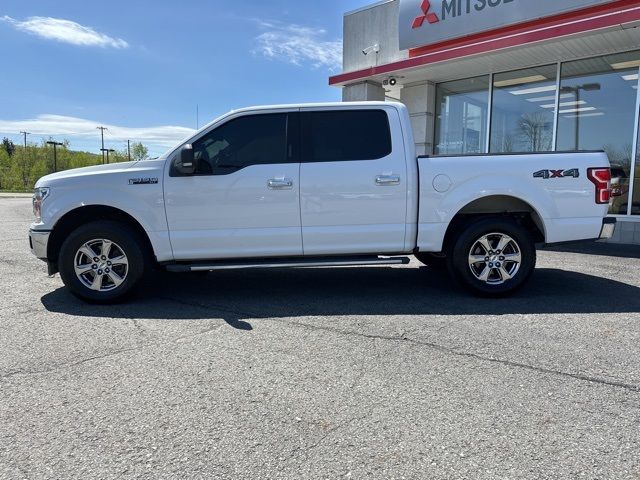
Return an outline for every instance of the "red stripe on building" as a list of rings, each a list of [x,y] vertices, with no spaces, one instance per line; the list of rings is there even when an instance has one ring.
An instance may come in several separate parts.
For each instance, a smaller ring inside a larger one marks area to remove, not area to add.
[[[335,85],[365,79],[372,76],[391,73],[401,70],[423,66],[438,62],[489,52],[501,49],[520,46],[532,43],[605,28],[640,20],[640,0],[618,0],[607,4],[536,20],[452,40],[410,50],[409,59],[366,69],[337,75],[329,78],[329,85]]]

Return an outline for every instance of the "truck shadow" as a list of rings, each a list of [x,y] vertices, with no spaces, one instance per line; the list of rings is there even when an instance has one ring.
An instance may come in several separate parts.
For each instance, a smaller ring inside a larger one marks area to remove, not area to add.
[[[545,248],[544,250],[567,253],[573,253],[586,255],[607,256],[612,257],[640,259],[640,246],[636,245],[614,244],[608,243],[591,242],[583,244],[579,243]]]
[[[640,288],[613,280],[584,274],[553,269],[538,269],[529,284],[518,295],[503,299],[484,299],[471,296],[451,283],[447,276],[428,268],[341,268],[278,270],[224,271],[201,276],[188,274],[176,275],[160,273],[127,303],[113,306],[88,305],[74,298],[63,288],[43,296],[41,300],[47,311],[75,316],[136,319],[181,320],[223,319],[234,328],[250,330],[249,319],[287,318],[320,316],[442,315],[447,316],[481,315],[585,313],[621,314],[640,312]]]

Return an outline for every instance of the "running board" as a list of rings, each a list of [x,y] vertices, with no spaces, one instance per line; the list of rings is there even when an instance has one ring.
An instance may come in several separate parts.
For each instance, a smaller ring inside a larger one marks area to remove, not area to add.
[[[295,268],[328,267],[371,266],[407,265],[411,260],[407,257],[376,257],[345,257],[323,258],[291,259],[272,259],[248,261],[231,261],[208,263],[181,264],[167,265],[166,269],[171,272],[177,273],[196,272],[202,272],[224,270],[254,269],[271,268]]]

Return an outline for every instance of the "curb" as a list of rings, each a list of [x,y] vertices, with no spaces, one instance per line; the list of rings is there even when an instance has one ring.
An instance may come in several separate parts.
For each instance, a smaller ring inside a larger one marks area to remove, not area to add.
[[[0,198],[32,198],[32,194],[28,193],[4,193],[0,192]]]

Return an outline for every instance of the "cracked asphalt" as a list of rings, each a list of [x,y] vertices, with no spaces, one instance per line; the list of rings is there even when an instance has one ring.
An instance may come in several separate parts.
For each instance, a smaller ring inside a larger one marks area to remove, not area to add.
[[[513,299],[489,300],[471,298],[433,271],[416,263],[403,267],[224,272],[202,276],[157,274],[130,303],[111,307],[86,305],[71,297],[57,277],[47,278],[44,264],[30,255],[26,234],[31,218],[29,199],[2,198],[0,208],[0,479],[222,478],[263,479],[339,478],[422,479],[640,479],[640,248],[600,245],[540,253],[539,267],[530,285]]]

